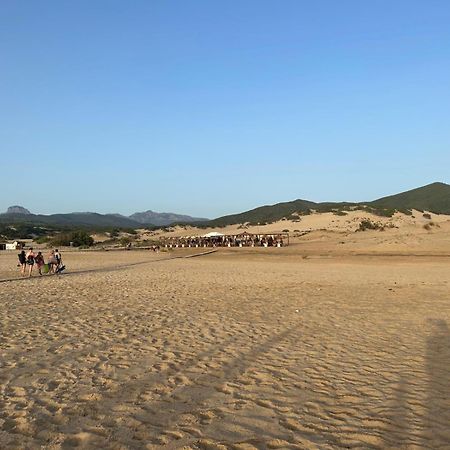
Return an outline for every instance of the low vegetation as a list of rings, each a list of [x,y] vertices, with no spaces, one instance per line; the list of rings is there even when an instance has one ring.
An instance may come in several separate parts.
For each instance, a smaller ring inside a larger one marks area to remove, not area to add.
[[[436,223],[432,221],[430,221],[430,222],[424,225],[423,226],[424,229],[428,231],[431,231],[433,227],[435,227],[440,228],[439,224]]]
[[[24,239],[34,239],[43,237],[48,235],[55,231],[55,229],[51,227],[43,227],[43,226],[26,223],[15,223],[11,224],[0,224],[0,238],[5,240]]]
[[[384,226],[380,223],[378,222],[374,222],[368,219],[366,219],[361,221],[357,230],[356,229],[357,232],[361,231],[372,230],[377,230],[382,231],[384,230]]]
[[[90,247],[94,244],[94,240],[89,233],[84,230],[79,230],[66,233],[62,233],[58,234],[51,239],[50,242],[51,245],[56,247],[61,246],[86,247]]]

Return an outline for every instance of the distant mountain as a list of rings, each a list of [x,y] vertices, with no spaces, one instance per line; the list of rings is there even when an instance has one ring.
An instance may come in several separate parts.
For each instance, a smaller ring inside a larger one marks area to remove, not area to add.
[[[137,228],[142,225],[126,217],[119,217],[109,214],[104,215],[96,213],[86,212],[79,213],[59,214],[48,215],[15,213],[8,213],[0,214],[0,223],[8,224],[19,223],[25,223],[56,226],[61,227],[81,227],[104,228]]]
[[[210,219],[202,218],[197,218],[186,215],[177,214],[173,213],[160,213],[149,210],[148,211],[135,213],[129,216],[129,218],[139,223],[144,225],[165,226],[175,223],[187,223],[208,221]]]
[[[355,203],[349,202],[327,202],[317,203],[300,199],[292,201],[259,207],[242,213],[224,216],[199,225],[218,226],[223,226],[240,223],[261,223],[272,222],[286,218],[293,218],[298,214],[308,214],[312,211],[323,212],[339,212],[356,208],[364,209],[382,215],[391,215],[396,211],[406,212],[413,209],[430,211],[435,213],[450,214],[450,185],[443,183],[435,183],[398,194],[386,197],[373,201]]]
[[[23,223],[58,226],[61,227],[80,227],[103,228],[138,228],[144,226],[166,226],[175,223],[186,223],[207,221],[209,219],[201,218],[195,218],[190,216],[171,213],[159,213],[151,211],[136,213],[129,217],[119,214],[100,214],[92,212],[78,212],[63,214],[54,214],[50,215],[32,214],[26,209],[20,206],[13,206],[8,208],[7,212],[0,215],[0,223],[6,224]]]
[[[29,210],[21,206],[16,205],[8,207],[6,214],[24,214],[29,215],[31,214]]]

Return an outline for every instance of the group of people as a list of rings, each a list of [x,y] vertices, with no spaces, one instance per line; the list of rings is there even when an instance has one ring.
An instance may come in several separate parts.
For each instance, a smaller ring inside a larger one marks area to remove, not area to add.
[[[57,249],[51,250],[47,257],[47,262],[45,262],[44,256],[41,251],[35,253],[31,246],[28,251],[23,250],[18,254],[19,264],[22,276],[26,276],[28,267],[28,276],[31,277],[35,264],[37,268],[39,275],[43,275],[43,273],[54,274],[60,272],[63,266],[61,253]]]
[[[170,238],[166,241],[165,246],[170,248],[177,247],[280,247],[284,246],[283,235],[279,234],[274,234],[270,235],[266,234],[261,235],[257,234],[243,233],[244,234],[234,235],[212,236],[177,238]]]

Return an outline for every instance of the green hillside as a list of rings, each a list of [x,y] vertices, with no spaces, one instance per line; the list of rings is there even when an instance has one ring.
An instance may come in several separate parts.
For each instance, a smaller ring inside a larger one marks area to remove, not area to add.
[[[398,194],[381,198],[368,204],[377,208],[392,209],[402,210],[411,209],[425,210],[439,214],[450,214],[450,185],[441,182],[437,182],[425,186]]]
[[[208,226],[216,227],[225,226],[231,224],[251,222],[249,223],[259,223],[272,222],[288,216],[294,213],[308,213],[310,209],[314,209],[317,204],[309,201],[299,199],[289,202],[285,202],[272,205],[268,205],[260,207],[241,213],[217,218],[208,222],[203,222]]]
[[[198,225],[217,227],[240,223],[261,223],[272,222],[290,217],[294,214],[308,214],[312,211],[321,212],[334,212],[338,213],[356,208],[361,208],[378,215],[391,216],[395,211],[406,212],[412,209],[424,210],[444,214],[450,214],[450,185],[443,183],[434,183],[429,185],[398,194],[372,201],[356,203],[346,202],[327,202],[317,203],[305,200],[297,200],[259,207],[242,213],[220,217],[208,222],[204,222]]]

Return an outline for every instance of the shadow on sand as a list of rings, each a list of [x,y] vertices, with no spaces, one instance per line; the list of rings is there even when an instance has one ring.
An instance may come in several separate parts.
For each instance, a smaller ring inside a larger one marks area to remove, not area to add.
[[[426,367],[429,381],[427,395],[427,416],[424,420],[425,436],[425,443],[434,448],[443,447],[450,448],[450,330],[445,320],[439,319],[429,319],[428,323],[431,328],[431,332],[427,340]]]
[[[428,382],[424,385],[424,372],[416,372],[410,367],[405,367],[399,375],[392,404],[389,406],[388,417],[388,427],[384,436],[386,448],[450,448],[450,330],[445,320],[439,319],[427,319],[428,334],[425,350],[425,374]]]

